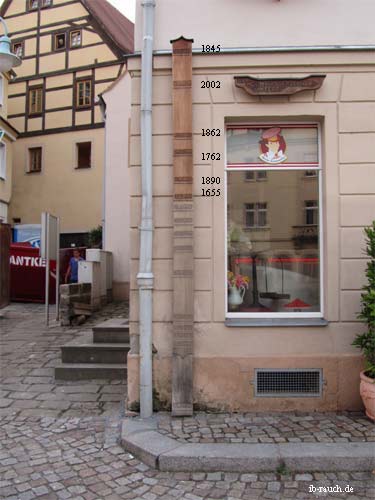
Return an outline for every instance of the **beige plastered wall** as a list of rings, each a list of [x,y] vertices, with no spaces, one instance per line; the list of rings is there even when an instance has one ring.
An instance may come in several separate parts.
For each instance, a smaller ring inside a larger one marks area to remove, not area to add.
[[[14,151],[13,176],[13,191],[11,209],[11,218],[20,218],[22,224],[39,223],[41,219],[41,211],[47,211],[61,218],[61,233],[80,232],[86,232],[100,224],[102,217],[102,196],[104,149],[104,128],[87,130],[25,138],[20,138]],[[93,167],[86,169],[76,169],[76,142],[92,142],[91,162]],[[28,149],[33,147],[42,147],[42,172],[28,173]]]
[[[223,48],[282,46],[337,45],[359,45],[374,44],[373,20],[375,15],[375,5],[373,0],[313,0],[188,0],[161,0],[156,2],[154,48],[158,50],[170,49],[170,40],[183,36],[194,39],[193,48],[201,49],[202,44],[219,45]],[[141,50],[142,46],[143,11],[141,6],[142,0],[137,0],[136,9],[135,38],[135,51]]]
[[[104,187],[105,193],[104,201],[105,205],[104,218],[104,240],[105,250],[113,252],[113,296],[115,300],[129,299],[130,263],[130,253],[129,230],[130,225],[129,200],[129,137],[131,90],[131,77],[126,71],[103,95],[106,105],[105,142],[105,183]]]
[[[229,55],[193,57],[194,249],[195,262],[194,401],[209,407],[234,410],[281,410],[292,409],[329,411],[361,408],[359,393],[359,372],[363,365],[361,356],[351,345],[354,335],[363,329],[356,316],[360,308],[360,291],[365,279],[364,273],[365,265],[363,227],[375,219],[375,166],[372,146],[375,138],[375,70],[373,51],[355,53],[345,52]],[[321,123],[323,181],[323,222],[324,316],[330,323],[325,327],[225,327],[225,256],[224,197],[204,198],[200,197],[202,176],[220,176],[224,189],[225,134],[215,138],[201,136],[201,128],[223,128],[227,119],[241,119],[255,122],[310,121]],[[153,303],[154,384],[162,399],[170,401],[172,341],[172,231],[173,153],[171,56],[154,57],[153,118],[154,226],[153,269],[155,276]],[[139,261],[139,231],[141,204],[140,107],[140,59],[132,59],[130,69],[132,80],[131,153],[130,166],[131,222],[131,304],[130,309],[131,351],[128,358],[128,394],[130,403],[139,399],[139,363],[138,296],[136,277]],[[254,368],[322,368],[324,381],[323,396],[318,398],[254,398]],[[233,76],[248,74],[266,77],[306,76],[312,73],[327,74],[321,90],[305,91],[290,97],[252,97],[234,86]],[[201,161],[201,152],[220,152],[222,160],[213,163]],[[213,79],[222,81],[220,89],[201,89],[201,80]]]
[[[17,135],[15,131],[4,122],[0,120],[0,128],[5,132],[2,141],[5,145],[6,150],[5,154],[6,161],[5,174],[4,178],[0,177],[0,218],[5,222],[9,222],[9,206],[12,194],[12,173],[13,151],[13,144],[15,141]],[[8,75],[1,75],[3,80],[3,87],[2,104],[0,107],[0,117],[5,120],[7,119]]]

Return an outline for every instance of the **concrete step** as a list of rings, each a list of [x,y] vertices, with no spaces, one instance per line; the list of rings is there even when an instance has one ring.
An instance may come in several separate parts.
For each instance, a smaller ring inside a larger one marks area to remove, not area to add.
[[[87,332],[61,347],[62,359],[62,363],[92,363],[97,364],[101,363],[106,364],[122,364],[127,362],[127,354],[130,349],[129,343],[100,343],[94,344],[92,341],[92,332]]]
[[[128,319],[120,318],[113,318],[95,326],[92,328],[93,334],[93,339],[94,343],[129,343],[129,326]]]
[[[127,377],[127,367],[125,363],[119,364],[89,363],[61,363],[55,367],[55,379],[58,380],[74,381],[83,380],[101,379],[114,380],[125,380]]]

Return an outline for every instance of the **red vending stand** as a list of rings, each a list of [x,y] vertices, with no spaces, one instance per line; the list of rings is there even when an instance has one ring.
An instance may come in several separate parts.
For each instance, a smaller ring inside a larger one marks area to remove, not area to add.
[[[39,249],[32,246],[28,243],[12,243],[10,251],[10,275],[11,301],[30,302],[36,302],[45,303],[45,260],[39,256]],[[50,268],[49,303],[55,303],[55,297],[56,261],[51,259]]]

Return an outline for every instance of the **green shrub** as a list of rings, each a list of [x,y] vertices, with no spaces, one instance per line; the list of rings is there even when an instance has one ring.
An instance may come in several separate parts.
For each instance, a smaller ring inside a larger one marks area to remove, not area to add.
[[[91,229],[88,234],[89,247],[92,248],[102,248],[102,226],[100,225],[95,228]]]
[[[367,285],[363,287],[361,297],[361,311],[357,317],[366,324],[367,331],[361,334],[358,334],[352,345],[357,347],[362,350],[365,358],[366,364],[365,372],[368,377],[375,379],[375,220],[370,227],[365,228],[366,238],[366,253],[369,259],[366,270]]]

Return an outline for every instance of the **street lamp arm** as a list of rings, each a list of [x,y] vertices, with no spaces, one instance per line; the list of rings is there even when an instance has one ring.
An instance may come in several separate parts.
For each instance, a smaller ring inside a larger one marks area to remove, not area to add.
[[[0,20],[3,25],[4,29],[5,36],[8,36],[8,30],[7,25],[4,19],[0,16]]]

